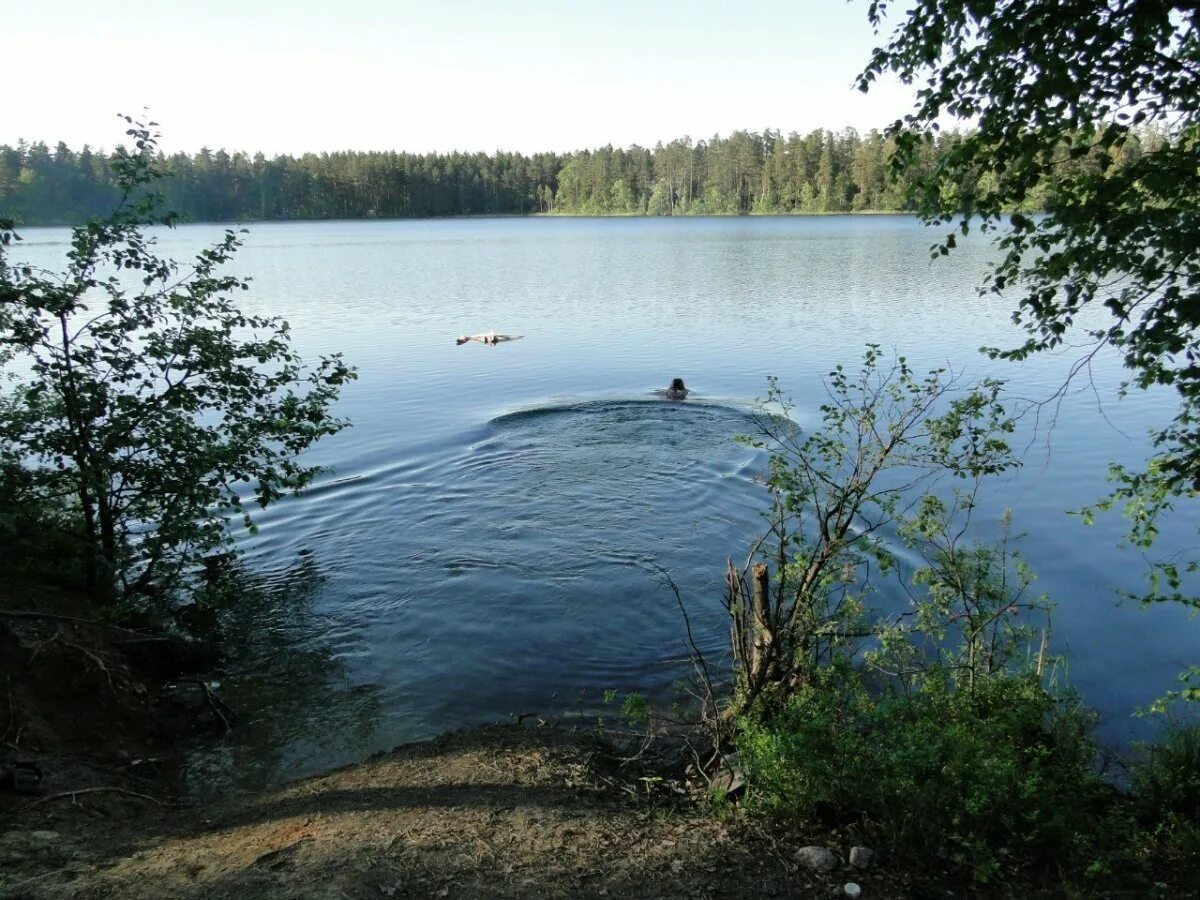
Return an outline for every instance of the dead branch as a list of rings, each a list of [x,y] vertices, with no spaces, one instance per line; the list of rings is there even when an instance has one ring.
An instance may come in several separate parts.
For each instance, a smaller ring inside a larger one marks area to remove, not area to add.
[[[622,791],[629,794],[637,799],[637,791],[627,785],[621,784],[603,775],[597,771],[593,770],[591,775],[614,789]]]
[[[17,619],[32,619],[76,624],[116,631],[141,637],[147,637],[146,633],[94,620],[58,614],[24,610],[14,610],[0,609],[0,618]]]
[[[206,704],[225,729],[225,734],[230,734],[233,730],[230,720],[234,715],[233,710],[218,697],[213,692],[202,679],[194,679],[190,681],[200,688]]]
[[[685,734],[683,741],[691,753],[696,765],[697,772],[704,778],[709,788],[712,788],[712,780],[707,773],[705,764],[701,760],[699,753]]]
[[[31,665],[45,648],[55,643],[61,639],[61,631],[56,631],[51,637],[37,644],[34,648],[29,657],[29,662]]]
[[[702,675],[705,684],[706,694],[706,714],[711,707],[712,722],[717,722],[717,713],[715,693],[712,680],[705,657],[696,644],[690,622],[690,618],[677,585],[666,570],[656,564],[652,564],[674,595],[684,621],[687,639],[692,652],[692,660]]]
[[[17,725],[17,713],[14,695],[12,689],[11,676],[6,674],[5,678],[6,684],[7,716],[5,731],[0,737],[0,744],[11,746],[15,749],[19,743],[21,730]],[[9,736],[16,729],[16,736],[11,744],[7,743]]]
[[[64,640],[62,642],[63,646],[77,651],[86,657],[105,675],[110,691],[115,692],[115,687],[112,675],[110,671],[103,661],[98,655],[84,647]]]
[[[163,800],[151,796],[115,786],[98,786],[65,791],[49,795],[32,802],[20,808],[15,812],[22,813],[27,812],[35,808],[54,801],[69,798],[74,806],[77,796],[102,793],[114,793],[150,802],[160,806],[178,807],[182,804]]]
[[[636,753],[626,757],[614,757],[614,759],[619,765],[624,766],[634,763],[638,763],[642,762],[645,756],[646,752],[654,741],[654,733],[638,734],[637,736],[644,738],[641,746]]]

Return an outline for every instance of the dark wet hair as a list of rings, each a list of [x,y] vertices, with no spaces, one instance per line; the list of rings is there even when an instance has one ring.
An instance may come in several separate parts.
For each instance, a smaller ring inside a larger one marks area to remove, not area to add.
[[[678,391],[686,390],[684,382],[681,378],[676,377],[671,382],[669,390]]]

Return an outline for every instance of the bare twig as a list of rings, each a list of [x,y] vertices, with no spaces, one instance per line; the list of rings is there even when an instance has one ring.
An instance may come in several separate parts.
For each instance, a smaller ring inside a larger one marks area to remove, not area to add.
[[[70,799],[74,805],[78,796],[102,793],[114,793],[147,801],[160,806],[168,806],[175,807],[181,804],[159,799],[151,796],[115,786],[98,786],[65,791],[49,795],[32,802],[18,809],[17,813],[23,813],[45,804],[62,799]]]
[[[105,675],[110,691],[116,692],[111,672],[100,657],[95,653],[80,645],[63,641],[64,646],[77,651],[86,657]]]
[[[56,631],[51,637],[37,644],[30,655],[28,663],[32,664],[43,650],[61,639],[61,631]]]
[[[230,734],[233,730],[230,719],[233,715],[233,711],[215,695],[207,683],[200,679],[193,679],[192,683],[196,684],[200,689],[208,707],[223,726],[226,734]]]
[[[641,762],[654,739],[653,733],[645,733],[644,735],[640,734],[638,736],[644,738],[641,746],[636,753],[627,757],[615,757],[615,761],[622,766],[637,762]]]
[[[146,638],[146,633],[98,621],[65,615],[25,610],[16,610],[0,609],[0,618],[17,619],[33,619],[78,624],[115,631]]]
[[[692,657],[693,661],[702,675],[706,690],[706,708],[711,708],[712,722],[717,722],[717,712],[715,694],[712,680],[705,657],[695,642],[689,616],[678,586],[664,568],[655,563],[650,563],[673,593],[684,621],[687,639],[692,651]]]
[[[593,770],[591,774],[596,778],[613,788],[627,793],[636,798],[638,796],[636,790],[627,785],[621,784]]]
[[[705,780],[710,789],[712,785],[712,780],[707,773],[705,764],[701,760],[699,753],[685,734],[683,741],[692,755],[695,762],[697,771]]]
[[[16,737],[11,745],[15,749],[17,744],[19,744],[20,730],[17,726],[17,715],[14,695],[12,689],[11,676],[6,674],[5,678],[6,684],[7,712],[7,719],[5,731],[0,737],[0,743],[8,745],[8,736],[17,728],[17,733]]]

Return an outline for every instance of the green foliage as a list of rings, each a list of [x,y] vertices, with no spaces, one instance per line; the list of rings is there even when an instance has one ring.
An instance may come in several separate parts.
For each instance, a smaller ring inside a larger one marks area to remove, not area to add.
[[[166,176],[161,185],[170,206],[190,220],[215,221],[308,218],[419,217],[482,214],[562,213],[596,215],[774,214],[913,210],[907,188],[962,136],[950,131],[919,147],[917,163],[898,180],[888,181],[888,162],[896,142],[875,129],[864,134],[848,129],[837,132],[818,130],[806,134],[738,131],[697,141],[685,138],[650,148],[609,146],[567,154],[483,154],[339,153],[273,157],[203,150],[193,155],[177,154],[158,160]],[[22,143],[0,147],[0,206],[24,224],[73,224],[108,211],[120,196],[109,161],[90,150]],[[1020,209],[1042,209],[1054,203],[1053,184],[1046,184],[1020,204]],[[970,197],[982,191],[974,175],[958,180],[947,196]],[[1158,139],[1150,134],[1129,136],[1126,155],[1131,159]]]
[[[233,230],[185,267],[157,255],[150,224],[173,225],[175,215],[158,213],[152,187],[158,177],[152,128],[127,119],[134,149],[119,149],[109,164],[122,194],[113,214],[74,229],[65,272],[53,273],[10,263],[12,228],[0,229],[0,342],[22,373],[0,408],[0,456],[9,461],[10,508],[35,518],[39,509],[53,508],[70,524],[82,561],[81,579],[103,601],[161,595],[188,574],[199,560],[228,544],[231,514],[253,529],[240,484],[261,508],[310,482],[319,470],[296,460],[314,441],[346,426],[329,411],[342,385],[355,374],[335,355],[309,370],[291,347],[286,321],[242,313],[232,298],[249,283],[221,272],[241,243]]]
[[[776,690],[761,693],[748,705],[734,705],[733,739],[741,753],[751,805],[776,818],[802,825],[822,824],[877,847],[930,881],[964,881],[1001,891],[1017,881],[1050,879],[1079,891],[1145,891],[1164,879],[1186,886],[1200,873],[1200,731],[1193,726],[1168,728],[1131,771],[1132,793],[1121,793],[1099,774],[1092,716],[1071,694],[1056,690],[1054,664],[1046,655],[1049,603],[1043,598],[1026,598],[1034,577],[1009,543],[1008,522],[995,545],[962,539],[974,503],[973,493],[959,489],[947,501],[927,492],[914,504],[899,504],[892,519],[900,536],[923,562],[905,575],[887,550],[880,557],[902,577],[910,602],[907,610],[874,623],[874,640],[864,648],[848,638],[827,643],[826,652]],[[863,604],[856,622],[870,621],[870,610]]]
[[[855,840],[872,844],[927,880],[969,881],[1007,893],[1002,886],[1029,879],[1059,884],[1066,893],[1146,896],[1167,881],[1186,889],[1200,878],[1200,727],[1170,723],[1131,767],[1129,791],[1119,791],[1097,772],[1091,714],[1072,697],[1054,694],[1032,673],[1000,673],[980,680],[971,691],[946,679],[929,678],[916,691],[871,687],[870,676],[843,660],[827,669],[771,716],[752,714],[741,718],[737,739],[753,807],[783,821],[848,830]]]
[[[762,560],[775,562],[775,577],[769,589],[745,586],[745,576],[730,572],[727,606],[733,621],[733,651],[739,666],[739,688],[731,708],[735,713],[758,704],[765,693],[783,693],[808,681],[828,661],[852,652],[857,640],[866,636],[870,573],[897,571],[895,552],[883,535],[895,529],[929,562],[919,575],[932,598],[922,602],[950,627],[975,633],[977,666],[997,658],[996,632],[1022,604],[1003,581],[995,596],[979,590],[991,577],[997,561],[983,551],[963,549],[961,538],[980,479],[1018,465],[1004,437],[1014,428],[1001,400],[1001,383],[988,379],[967,388],[943,368],[918,377],[901,356],[887,361],[877,345],[867,345],[860,371],[852,374],[839,365],[828,375],[820,429],[804,434],[790,417],[791,405],[773,380],[759,421],[761,436],[749,442],[772,452],[767,485],[772,497],[769,531],[760,544]],[[943,477],[972,487],[955,490],[952,511],[932,491]],[[901,626],[884,629],[886,642]]]
[[[1095,828],[1095,810],[1109,790],[1092,771],[1093,746],[1088,735],[1089,718],[1071,701],[1054,698],[1034,677],[1004,674],[981,681],[971,692],[931,678],[916,693],[870,692],[862,675],[844,662],[826,669],[770,719],[746,718],[738,739],[755,804],[779,816],[854,828],[857,837],[897,856],[915,856],[981,882],[995,881],[1011,857],[1023,864],[1052,869],[1087,852],[1077,841]]]
[[[753,803],[775,815],[854,829],[865,840],[987,883],[999,877],[1009,854],[1035,855],[1042,864],[1077,852],[1075,839],[1103,786],[1090,770],[1094,753],[1086,717],[1074,702],[1047,691],[1044,647],[1031,651],[1036,632],[1029,613],[1045,613],[1045,602],[1025,599],[1033,577],[1004,536],[995,546],[965,540],[981,480],[1018,465],[1004,437],[1014,428],[1002,401],[1000,383],[989,380],[962,389],[944,369],[919,378],[901,357],[887,363],[877,346],[869,345],[857,375],[838,367],[829,376],[820,429],[801,435],[777,384],[772,383],[769,401],[780,413],[763,419],[764,447],[771,449],[772,533],[764,557],[777,560],[778,582],[790,599],[776,603],[750,627],[750,649],[734,649],[742,665],[740,693],[733,703],[736,742],[744,757]],[[871,572],[895,573],[909,594],[908,609],[875,622],[867,602]],[[775,689],[754,687],[755,662],[769,651],[787,661],[765,680]],[[899,537],[921,562],[906,572],[887,533]],[[945,476],[950,489],[936,489]]]
[[[1176,690],[1167,692],[1164,696],[1155,701],[1150,707],[1149,712],[1166,713],[1174,700],[1181,700],[1193,702],[1200,702],[1200,666],[1193,665],[1186,668],[1176,677],[1180,687]]]
[[[1132,772],[1133,793],[1123,794],[1100,775],[1090,713],[1071,694],[1057,689],[1056,662],[1047,655],[1050,607],[1047,599],[1030,595],[1034,576],[1013,546],[1006,514],[999,540],[991,543],[967,539],[981,481],[1016,464],[1004,438],[1012,428],[995,381],[962,390],[941,370],[918,379],[901,358],[889,363],[869,345],[859,374],[830,373],[820,430],[801,434],[779,389],[773,382],[759,446],[771,449],[772,529],[755,551],[777,569],[766,603],[766,567],[756,569],[754,591],[732,572],[729,602],[739,679],[717,739],[731,737],[741,754],[750,805],[777,819],[835,829],[881,850],[920,878],[1003,892],[1030,878],[1082,891],[1146,891],[1159,879],[1188,884],[1196,874],[1200,731],[1168,731]],[[889,616],[870,609],[871,581],[879,572],[896,576],[910,602]]]
[[[1015,361],[1086,337],[1093,353],[1106,345],[1118,350],[1132,376],[1122,389],[1164,387],[1174,390],[1179,402],[1174,418],[1151,432],[1157,450],[1143,472],[1114,467],[1116,490],[1103,507],[1122,505],[1131,517],[1131,542],[1146,548],[1156,539],[1158,522],[1181,500],[1195,500],[1200,486],[1200,243],[1196,225],[1200,195],[1200,17],[1194,3],[1161,1],[1112,3],[1105,0],[919,0],[908,7],[886,44],[877,49],[858,83],[864,91],[885,71],[921,85],[913,112],[887,130],[895,146],[892,171],[907,180],[927,157],[928,135],[947,114],[973,121],[975,129],[941,148],[935,165],[912,183],[913,205],[928,222],[997,231],[1001,256],[984,289],[1017,297],[1014,319],[1029,335],[1020,346],[989,352]],[[1175,600],[1195,605],[1200,560],[1193,557],[1155,561],[1146,601]],[[1054,189],[1045,217],[1005,212],[1041,206],[1048,182]],[[889,3],[873,0],[868,13],[873,24],[880,28]],[[933,252],[947,255],[956,245],[953,231]],[[964,181],[974,181],[974,191],[957,190]],[[1109,314],[1084,316],[1090,306]]]
[[[1131,780],[1141,824],[1157,842],[1180,849],[1184,855],[1192,858],[1193,866],[1200,870],[1200,724],[1193,722],[1168,721],[1155,742],[1140,749],[1142,754],[1131,770]]]
[[[1047,658],[1050,606],[1045,597],[1026,597],[1035,577],[1017,550],[1010,548],[1009,517],[1006,513],[998,542],[964,541],[962,534],[975,500],[972,495],[956,490],[949,504],[930,494],[921,498],[915,514],[899,526],[900,535],[924,562],[911,574],[911,585],[906,585],[911,606],[903,616],[880,624],[877,647],[864,654],[870,665],[907,685],[925,686],[930,679],[970,690],[981,680],[1005,672],[1032,670],[1038,677],[1048,673],[1054,662]]]
[[[631,725],[639,727],[645,727],[650,722],[650,708],[648,702],[644,696],[637,692],[627,693],[621,702],[620,709],[621,716]],[[619,698],[619,692],[614,689],[606,689],[602,695],[603,704],[610,705],[615,704]]]
[[[649,722],[650,711],[648,703],[642,694],[634,692],[627,695],[622,704],[621,711],[626,720],[633,725],[644,726]]]
[[[12,453],[0,446],[0,572],[4,578],[31,578],[74,587],[82,586],[83,557],[79,540],[72,536],[82,530],[82,524],[72,505],[57,498],[43,496],[36,488],[37,479]]]

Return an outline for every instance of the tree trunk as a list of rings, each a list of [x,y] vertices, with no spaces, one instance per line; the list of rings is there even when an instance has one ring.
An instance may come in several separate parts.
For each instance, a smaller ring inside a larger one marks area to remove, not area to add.
[[[751,618],[752,638],[749,676],[756,681],[761,681],[766,678],[771,658],[774,640],[769,607],[769,576],[768,567],[764,564],[756,564],[753,568],[752,614]]]

